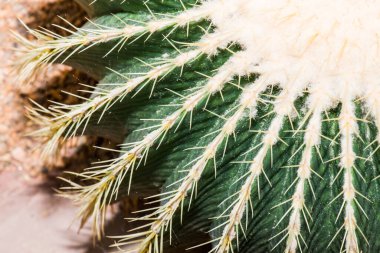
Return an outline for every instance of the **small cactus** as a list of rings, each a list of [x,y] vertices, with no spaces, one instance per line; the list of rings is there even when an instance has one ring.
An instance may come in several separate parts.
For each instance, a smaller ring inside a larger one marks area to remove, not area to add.
[[[81,28],[68,23],[70,36],[64,37],[44,29],[28,31],[37,38],[33,42],[16,35],[24,46],[23,55],[18,62],[19,79],[24,82],[31,79],[41,68],[53,63],[64,63],[84,71],[101,82],[82,103],[74,105],[55,104],[47,109],[37,105],[29,110],[29,116],[42,127],[33,134],[46,139],[45,157],[53,155],[63,141],[77,135],[119,136],[125,138],[117,159],[95,163],[92,167],[76,175],[81,182],[67,180],[66,195],[80,206],[79,213],[83,222],[92,219],[95,236],[103,236],[104,217],[108,205],[130,194],[146,197],[148,206],[137,219],[145,224],[118,237],[117,248],[132,244],[134,252],[162,253],[174,246],[184,249],[201,248],[210,243],[213,253],[236,252],[344,252],[351,253],[380,251],[377,233],[380,229],[380,199],[379,168],[380,88],[378,67],[380,63],[379,17],[380,3],[376,1],[286,0],[157,0],[143,1],[77,0],[92,18]],[[211,239],[206,240],[199,234],[208,234]]]

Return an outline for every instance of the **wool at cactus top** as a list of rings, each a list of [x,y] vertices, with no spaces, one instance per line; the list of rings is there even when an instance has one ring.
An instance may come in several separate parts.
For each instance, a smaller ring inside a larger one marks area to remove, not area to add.
[[[229,32],[247,51],[246,57],[257,65],[253,72],[266,73],[273,82],[285,83],[292,82],[300,82],[305,85],[316,86],[331,91],[329,95],[333,97],[339,96],[342,92],[344,87],[348,87],[356,96],[362,95],[368,86],[379,86],[378,75],[378,69],[380,62],[380,34],[380,18],[379,14],[380,3],[376,1],[311,0],[307,1],[297,0],[222,0],[210,2],[210,8],[214,9],[211,19],[221,32]]]

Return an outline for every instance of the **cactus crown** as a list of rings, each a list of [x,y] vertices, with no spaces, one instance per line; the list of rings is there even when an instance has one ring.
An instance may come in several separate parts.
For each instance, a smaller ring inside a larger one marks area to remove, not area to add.
[[[377,68],[380,64],[378,1],[326,0],[310,1],[288,0],[211,0],[207,1],[151,0],[145,3],[135,0],[114,1],[100,0],[92,2],[81,0],[81,4],[93,18],[83,27],[75,27],[68,23],[71,35],[65,38],[47,30],[29,30],[38,40],[29,42],[18,35],[26,50],[18,65],[21,80],[28,80],[42,67],[52,63],[63,62],[85,71],[101,81],[84,102],[76,105],[56,104],[47,109],[37,105],[29,111],[30,117],[43,126],[34,134],[46,138],[45,155],[50,156],[65,139],[82,134],[126,137],[119,157],[110,161],[103,161],[77,175],[84,183],[69,182],[67,196],[79,204],[83,223],[91,217],[97,237],[102,236],[106,206],[128,194],[147,195],[151,205],[136,220],[145,221],[144,225],[120,237],[116,246],[134,245],[137,252],[162,252],[173,244],[185,248],[207,244],[198,234],[207,233],[211,236],[212,252],[341,252],[379,252],[380,244],[374,233],[380,228],[379,206],[378,159],[380,116],[380,86]],[[161,194],[153,193],[158,186]]]

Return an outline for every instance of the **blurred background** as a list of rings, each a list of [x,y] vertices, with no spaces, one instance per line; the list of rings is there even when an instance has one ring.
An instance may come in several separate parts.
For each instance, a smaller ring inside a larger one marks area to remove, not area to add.
[[[84,22],[86,15],[72,0],[0,0],[0,138],[0,252],[25,253],[57,253],[86,252],[91,253],[112,252],[108,247],[113,241],[109,239],[94,243],[91,234],[91,224],[87,224],[78,234],[79,223],[75,218],[77,209],[67,200],[57,196],[56,191],[63,183],[57,179],[65,170],[78,171],[89,166],[94,159],[102,159],[111,158],[113,154],[90,147],[97,146],[112,147],[116,144],[100,138],[79,137],[69,142],[62,150],[58,157],[47,164],[41,161],[39,152],[42,143],[26,135],[37,128],[25,116],[26,106],[30,105],[29,98],[47,107],[51,99],[68,104],[78,102],[74,98],[64,94],[60,90],[76,91],[79,83],[96,84],[89,77],[68,67],[56,65],[49,68],[35,81],[28,85],[17,83],[13,79],[12,67],[17,55],[17,47],[11,35],[10,30],[16,31],[25,36],[30,37],[18,19],[20,19],[31,28],[44,27],[62,34],[62,30],[56,29],[52,24],[66,25],[58,16],[59,15],[78,26]],[[126,200],[123,204],[111,208],[106,231],[106,235],[118,235],[126,231],[126,222],[122,219],[126,214],[132,212],[125,207],[136,206],[136,201]]]

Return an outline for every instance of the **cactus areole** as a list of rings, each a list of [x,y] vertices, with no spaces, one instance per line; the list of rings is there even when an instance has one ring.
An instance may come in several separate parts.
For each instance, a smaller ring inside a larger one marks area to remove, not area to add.
[[[20,81],[30,80],[44,67],[53,63],[65,63],[83,71],[99,80],[99,84],[82,103],[74,105],[55,104],[46,109],[36,104],[27,113],[41,127],[34,134],[47,140],[43,156],[50,157],[66,139],[82,134],[125,138],[117,159],[97,163],[77,176],[74,182],[67,180],[64,194],[80,206],[79,213],[83,223],[91,218],[96,238],[102,237],[107,206],[133,193],[146,198],[147,207],[135,220],[142,226],[117,237],[117,246],[126,252],[152,253],[193,251],[222,253],[227,252],[249,253],[254,252],[380,252],[380,178],[380,132],[380,1],[326,0],[159,0],[141,1],[77,0],[92,18],[81,28],[66,22],[71,35],[66,37],[47,30],[28,30],[37,40],[29,41],[16,34],[23,46],[22,55],[17,63]]]

